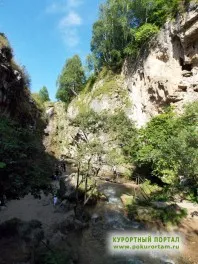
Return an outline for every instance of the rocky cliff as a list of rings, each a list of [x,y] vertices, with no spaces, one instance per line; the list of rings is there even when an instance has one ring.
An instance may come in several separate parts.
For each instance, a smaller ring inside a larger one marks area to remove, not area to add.
[[[173,104],[179,112],[180,112],[184,104],[197,100],[198,100],[198,6],[190,5],[188,12],[177,18],[177,20],[173,22],[171,21],[166,23],[158,36],[150,43],[149,48],[143,51],[137,61],[134,62],[129,60],[125,62],[122,74],[125,80],[125,85],[128,87],[130,100],[134,103],[130,115],[133,120],[137,121],[138,126],[142,126],[153,116],[161,112],[163,106]]]
[[[31,96],[29,88],[29,78],[23,68],[16,64],[13,58],[12,50],[7,39],[1,32],[0,37],[0,176],[0,203],[4,204],[5,197],[8,199],[18,199],[30,193],[38,197],[41,190],[49,191],[50,187],[49,183],[55,161],[54,158],[46,153],[42,142],[43,130],[46,126],[45,119],[42,115],[42,113],[37,107]]]
[[[38,118],[39,113],[34,102],[31,98],[29,88],[29,83],[30,81],[28,76],[24,69],[21,67],[14,61],[12,49],[6,37],[3,33],[0,33],[0,115],[9,116],[13,118],[17,118],[21,122],[33,125],[35,124],[35,119]]]
[[[135,122],[137,127],[143,126],[154,116],[160,113],[164,106],[174,105],[177,112],[181,112],[183,107],[186,103],[198,100],[198,5],[190,5],[188,12],[178,17],[176,21],[168,21],[158,35],[149,43],[148,47],[142,50],[138,59],[134,61],[128,58],[125,62],[121,74],[114,74],[104,69],[98,76],[96,81],[90,81],[82,92],[71,102],[66,110],[63,104],[59,102],[48,106],[47,115],[48,113],[49,123],[45,131],[46,135],[45,140],[45,144],[48,150],[52,152],[58,159],[62,155],[73,158],[77,156],[78,150],[74,142],[76,137],[82,132],[79,127],[73,126],[72,122],[78,115],[92,111],[99,115],[104,114],[108,116],[112,116],[122,110],[132,122]],[[105,149],[114,152],[118,161],[117,165],[125,163],[119,143],[114,138],[114,133],[104,132],[104,129],[100,128],[96,125],[96,132],[89,134],[88,137],[91,140],[98,138]]]

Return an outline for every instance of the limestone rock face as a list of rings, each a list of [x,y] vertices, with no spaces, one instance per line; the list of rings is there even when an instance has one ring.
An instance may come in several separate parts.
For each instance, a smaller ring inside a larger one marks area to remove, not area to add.
[[[174,105],[179,114],[186,103],[198,100],[198,4],[189,6],[189,10],[173,22],[167,22],[156,38],[151,41],[147,49],[141,52],[138,58],[134,62],[130,59],[126,60],[123,66],[121,75],[112,73],[103,69],[94,84],[85,88],[80,94],[73,99],[66,109],[63,103],[57,102],[48,108],[46,113],[49,121],[45,131],[46,135],[44,143],[48,151],[52,153],[55,157],[59,158],[63,155],[68,158],[74,159],[78,159],[78,149],[76,142],[80,145],[83,141],[83,137],[79,127],[75,127],[72,121],[80,114],[84,114],[93,111],[101,115],[104,114],[110,116],[122,110],[131,120],[135,121],[138,127],[144,126],[152,117],[160,113],[164,106]],[[99,123],[95,123],[95,132],[87,132],[87,138],[91,143],[95,139],[100,141],[105,153],[109,152],[118,158],[118,165],[124,160],[122,153],[120,144],[116,144],[115,133],[106,132],[101,128]],[[106,176],[112,175],[112,163],[106,166],[105,162],[108,163],[108,155],[104,154],[102,157],[104,164],[101,168],[100,174]],[[128,173],[132,170],[126,166],[118,167],[118,171],[120,175]]]
[[[56,102],[52,108],[51,104],[46,110],[46,112],[48,119],[48,124],[45,130],[46,137],[44,139],[44,144],[48,152],[52,153],[55,157],[59,159],[62,154],[63,156],[63,154],[67,157],[73,158],[75,153],[77,153],[77,149],[76,148],[73,144],[75,135],[78,133],[78,128],[73,127],[70,123],[68,115],[65,109],[65,107],[63,103]]]
[[[155,40],[151,42],[148,50],[144,51],[136,62],[128,60],[125,62],[122,73],[123,75],[130,94],[129,97],[133,104],[133,106],[128,113],[131,118],[136,121],[139,127],[145,124],[153,116],[161,112],[163,106],[171,104],[175,105],[178,112],[180,112],[184,104],[197,100],[198,100],[198,17],[198,5],[191,5],[187,13],[180,17],[174,22],[167,22]]]
[[[17,119],[25,124],[29,124],[31,128],[35,127],[36,120],[39,116],[39,112],[36,107],[36,105],[32,99],[28,88],[28,84],[29,80],[25,73],[23,68],[16,64],[13,58],[12,49],[6,37],[3,33],[0,33],[0,116],[10,116]]]

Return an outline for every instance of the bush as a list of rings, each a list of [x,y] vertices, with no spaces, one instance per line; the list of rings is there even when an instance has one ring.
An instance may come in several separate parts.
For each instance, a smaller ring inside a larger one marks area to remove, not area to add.
[[[0,181],[0,199],[4,194],[9,199],[18,199],[24,196],[30,192],[36,196],[39,195],[40,190],[50,191],[50,177],[52,172],[51,169],[52,169],[50,165],[51,161],[44,151],[41,141],[39,141],[40,135],[38,130],[34,134],[26,127],[22,127],[18,122],[9,120],[8,118],[1,118],[0,123],[0,172],[1,176]]]
[[[132,203],[131,205],[127,205],[126,209],[129,218],[137,220],[143,222],[152,223],[157,224],[155,223],[160,223],[164,225],[164,226],[168,226],[169,224],[174,225],[178,225],[187,215],[187,210],[179,207],[177,205],[173,204],[168,206],[164,208],[155,208],[155,207],[148,204],[145,206],[146,205],[140,206],[142,205]]]
[[[178,184],[178,176],[182,175],[192,184],[197,185],[198,173],[198,149],[197,126],[198,122],[197,113],[198,102],[188,105],[183,115],[179,117],[175,115],[172,109],[167,109],[164,113],[153,118],[146,126],[146,127],[140,130],[137,142],[133,153],[138,167],[147,166],[152,174],[160,178],[165,183],[176,185]]]
[[[170,223],[174,225],[178,225],[181,221],[181,220],[187,216],[187,211],[186,209],[182,209],[175,205],[171,205],[165,208],[160,210],[159,213],[159,219],[162,220],[163,223],[166,224]]]
[[[135,35],[135,39],[139,46],[140,46],[148,41],[155,35],[159,32],[159,28],[156,26],[152,24],[147,23],[143,25],[136,30]]]
[[[187,3],[191,0],[186,1],[176,0],[132,0],[134,1],[129,0],[121,1],[108,0],[100,6],[99,20],[94,23],[91,46],[92,55],[89,56],[97,67],[97,71],[102,69],[103,65],[115,71],[120,69],[126,56],[131,56],[134,58],[139,54],[142,47],[147,42],[155,35],[168,19],[173,19],[186,10]]]

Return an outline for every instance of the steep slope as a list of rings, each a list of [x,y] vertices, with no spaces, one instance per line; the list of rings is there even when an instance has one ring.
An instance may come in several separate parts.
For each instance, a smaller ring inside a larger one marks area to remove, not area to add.
[[[4,198],[11,199],[17,199],[24,196],[30,192],[35,195],[39,195],[39,190],[49,190],[49,182],[52,171],[51,164],[52,158],[46,154],[42,141],[42,136],[45,125],[45,120],[33,100],[32,100],[29,88],[30,83],[29,78],[24,69],[19,66],[15,63],[10,45],[7,39],[2,32],[0,35],[0,176],[0,200],[1,204],[4,203]]]
[[[179,112],[181,111],[183,105],[188,102],[198,100],[198,5],[190,5],[188,12],[177,18],[176,22],[167,22],[156,39],[151,42],[149,46],[149,50],[143,50],[140,57],[135,62],[128,60],[125,63],[122,74],[125,76],[125,83],[129,90],[130,97],[133,102],[132,114],[131,116],[133,120],[137,121],[138,126],[142,126],[153,116],[159,113],[162,109],[162,107],[170,104],[174,105]]]
[[[24,68],[21,67],[14,61],[12,49],[6,37],[3,33],[0,33],[0,114],[6,116],[10,116],[16,118],[24,123],[28,123],[33,125],[34,121],[38,115],[38,111],[36,108],[36,106],[31,98],[30,93],[28,86],[30,85],[30,81],[29,77]]]
[[[117,165],[122,173],[130,174],[128,167],[130,163],[126,158],[125,139],[125,128],[120,121],[126,119],[126,123],[131,121],[127,131],[131,131],[130,137],[135,136],[134,123],[139,127],[143,126],[154,116],[162,112],[164,106],[174,105],[177,112],[181,112],[185,104],[191,102],[198,100],[198,62],[197,58],[198,50],[198,5],[190,5],[188,12],[179,17],[174,22],[170,21],[165,24],[163,28],[155,39],[152,40],[147,48],[143,47],[139,57],[135,62],[128,58],[124,64],[121,75],[113,73],[104,68],[95,81],[93,78],[89,81],[83,91],[71,102],[67,108],[60,102],[50,105],[47,111],[49,118],[49,124],[45,131],[46,133],[45,144],[48,150],[50,151],[59,159],[63,154],[69,158],[75,158],[79,155],[76,140],[82,147],[84,130],[78,125],[74,125],[76,118],[82,117],[89,127],[90,120],[95,119],[94,130],[86,132],[88,140],[92,142],[97,139],[103,147],[104,152],[101,157],[104,162],[104,170],[111,171],[113,165]],[[116,130],[110,129],[107,124],[111,120],[111,127],[113,127],[113,123],[118,121]],[[123,136],[121,140],[117,134],[120,126],[121,128],[119,132]]]

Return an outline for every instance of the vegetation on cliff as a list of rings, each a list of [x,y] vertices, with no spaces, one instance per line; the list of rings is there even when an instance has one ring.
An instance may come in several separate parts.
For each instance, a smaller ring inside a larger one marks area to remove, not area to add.
[[[40,137],[41,139],[41,131],[32,131],[27,127],[22,126],[18,121],[14,121],[6,117],[2,117],[0,121],[0,171],[1,175],[0,184],[0,189],[1,199],[5,195],[7,199],[18,199],[24,196],[29,193],[31,193],[38,196],[41,190],[49,191],[49,187],[50,177],[53,169],[49,166],[51,159],[45,154]]]
[[[37,108],[42,112],[45,110],[45,103],[49,102],[50,100],[48,90],[46,86],[43,86],[39,91],[38,93],[31,93],[31,97],[32,97],[35,103]]]
[[[39,91],[39,96],[41,100],[42,103],[49,101],[50,101],[49,94],[46,86],[43,86]]]
[[[88,135],[95,135],[91,137],[97,139],[101,131],[108,135],[107,142],[103,142],[105,145],[108,141],[113,143],[116,147],[112,148],[113,144],[109,143],[109,151],[100,155],[105,155],[106,162],[110,164],[119,164],[119,158],[121,163],[130,163],[135,165],[135,171],[131,172],[131,176],[138,174],[144,175],[144,177],[154,179],[159,178],[162,185],[168,185],[163,190],[164,194],[158,191],[156,193],[158,197],[165,195],[172,196],[178,192],[185,192],[185,197],[196,199],[196,191],[198,179],[198,169],[197,165],[198,149],[197,127],[198,121],[197,117],[198,109],[198,103],[195,102],[186,106],[183,114],[179,116],[175,113],[173,108],[166,108],[163,113],[151,119],[146,126],[140,129],[135,128],[134,123],[129,120],[123,111],[117,112],[114,115],[110,115],[104,111],[99,114],[95,113],[92,109],[79,114],[76,118],[72,120],[72,125],[77,126]],[[119,154],[115,149],[120,149]],[[113,158],[113,163],[109,161]],[[183,179],[182,184],[180,179]]]
[[[67,60],[63,68],[62,72],[58,78],[57,82],[58,88],[58,90],[56,96],[57,99],[62,101],[68,103],[82,90],[83,86],[85,83],[85,74],[82,65],[81,61],[78,55],[76,55],[71,58]]]
[[[138,166],[147,166],[152,174],[161,178],[163,182],[170,184],[174,184],[178,183],[178,176],[184,176],[186,181],[189,181],[189,185],[194,186],[198,181],[198,139],[197,135],[198,115],[197,117],[198,109],[198,101],[187,106],[183,115],[177,116],[172,109],[168,109],[163,113],[153,118],[146,126],[146,127],[140,130],[137,145],[138,147],[135,153],[135,159]]]
[[[99,72],[102,67],[106,66],[115,71],[120,69],[125,58],[128,56],[135,58],[140,52],[142,47],[148,44],[148,41],[158,32],[160,27],[165,23],[168,18],[170,19],[175,18],[178,14],[184,10],[187,3],[180,0],[171,0],[167,1],[163,0],[140,0],[130,1],[132,0],[121,1],[108,0],[100,6],[99,19],[93,24],[93,32],[91,44],[91,48],[92,54],[88,56],[88,64],[95,68],[95,72]]]
[[[39,196],[40,190],[49,191],[49,181],[52,171],[50,166],[51,158],[46,155],[42,142],[43,130],[45,126],[45,121],[42,116],[31,97],[29,87],[30,84],[29,77],[23,69],[14,62],[12,50],[8,41],[4,34],[0,34],[0,73],[2,73],[0,80],[0,133],[0,199],[3,204],[4,198],[11,199],[18,199],[29,193]]]
[[[86,68],[91,74],[90,78],[88,78],[87,83],[95,79],[104,67],[114,72],[118,72],[121,70],[124,60],[129,57],[131,59],[135,61],[143,50],[147,49],[151,39],[158,33],[160,29],[168,19],[176,19],[178,15],[186,10],[190,1],[176,0],[171,0],[167,1],[163,0],[141,0],[133,1],[129,0],[121,1],[108,0],[100,5],[99,14],[99,18],[93,25],[91,45],[91,54],[87,55]],[[58,88],[56,96],[57,99],[68,103],[83,89],[86,81],[85,74],[79,56],[76,55],[66,61],[65,65],[57,81]]]

